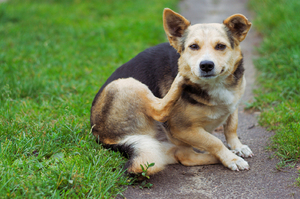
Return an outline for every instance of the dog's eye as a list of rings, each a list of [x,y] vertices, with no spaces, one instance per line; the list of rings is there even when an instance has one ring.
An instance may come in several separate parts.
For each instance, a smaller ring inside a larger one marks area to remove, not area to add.
[[[215,47],[216,50],[224,50],[226,47],[226,45],[222,44],[217,44]]]
[[[197,44],[193,44],[189,46],[192,50],[198,50],[200,48]]]

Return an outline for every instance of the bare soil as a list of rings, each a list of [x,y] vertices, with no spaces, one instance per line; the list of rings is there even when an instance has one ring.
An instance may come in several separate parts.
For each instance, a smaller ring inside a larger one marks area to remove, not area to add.
[[[259,45],[260,39],[253,26],[247,37],[242,43],[242,47],[246,71],[247,87],[239,111],[239,119],[238,134],[242,142],[250,147],[255,155],[253,158],[247,158],[251,169],[247,171],[234,172],[220,164],[215,165],[188,167],[179,164],[175,165],[170,165],[163,171],[151,177],[149,181],[153,186],[151,189],[134,187],[130,187],[125,191],[124,195],[127,199],[146,198],[172,199],[219,198],[270,198],[274,199],[279,198],[300,198],[300,188],[293,185],[298,174],[296,168],[288,169],[281,171],[276,170],[277,158],[272,158],[272,152],[266,150],[269,140],[273,133],[257,125],[257,114],[253,113],[251,114],[244,111],[245,102],[253,100],[253,95],[252,91],[255,85],[255,69],[252,61],[255,56],[253,53],[255,46]],[[247,9],[247,0],[184,0],[180,2],[180,13],[193,23],[220,23],[229,16],[236,13],[244,14],[251,21],[252,16]],[[220,139],[225,140],[223,135],[216,134]]]

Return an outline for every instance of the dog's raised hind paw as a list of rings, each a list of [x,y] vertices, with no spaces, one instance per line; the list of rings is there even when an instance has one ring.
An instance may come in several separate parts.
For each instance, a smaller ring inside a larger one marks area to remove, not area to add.
[[[241,157],[253,157],[254,155],[250,148],[246,145],[243,145],[242,147],[231,150],[233,153]]]

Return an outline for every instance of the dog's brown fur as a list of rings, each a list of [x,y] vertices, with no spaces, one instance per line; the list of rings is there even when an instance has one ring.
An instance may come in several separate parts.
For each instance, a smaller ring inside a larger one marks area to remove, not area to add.
[[[239,140],[236,133],[238,120],[238,115],[237,107],[245,88],[245,80],[243,75],[242,56],[239,43],[244,40],[251,26],[250,22],[241,13],[229,17],[221,24],[201,24],[191,25],[187,19],[169,9],[165,9],[163,14],[164,28],[170,43],[180,54],[178,62],[178,74],[174,80],[167,77],[159,82],[159,89],[163,97],[162,99],[155,97],[146,85],[132,78],[117,79],[108,84],[94,100],[91,112],[91,124],[93,128],[93,133],[104,146],[120,148],[131,156],[126,166],[129,173],[138,173],[142,172],[140,165],[154,162],[155,166],[148,169],[149,176],[163,169],[166,164],[181,163],[187,166],[213,164],[220,162],[225,166],[233,170],[240,170],[249,169],[249,165],[245,160],[233,153],[246,157],[252,157],[252,153],[248,146],[242,144]],[[210,133],[222,123],[224,127],[224,132],[231,151],[217,138]],[[214,70],[208,75],[199,69],[199,65],[206,59],[214,63]],[[193,148],[205,151],[205,153],[196,153]]]

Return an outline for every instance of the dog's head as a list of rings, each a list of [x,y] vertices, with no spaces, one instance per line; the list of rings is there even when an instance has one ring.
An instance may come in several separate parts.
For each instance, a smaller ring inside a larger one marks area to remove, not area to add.
[[[240,14],[236,14],[229,17],[223,21],[223,24],[202,24],[190,25],[189,21],[179,14],[167,8],[164,11],[163,16],[164,28],[170,43],[181,55],[179,61],[179,72],[184,76],[186,76],[195,83],[206,81],[217,78],[225,77],[225,78],[234,73],[240,62],[241,62],[242,56],[239,45],[245,38],[251,26],[251,24],[246,17]]]

